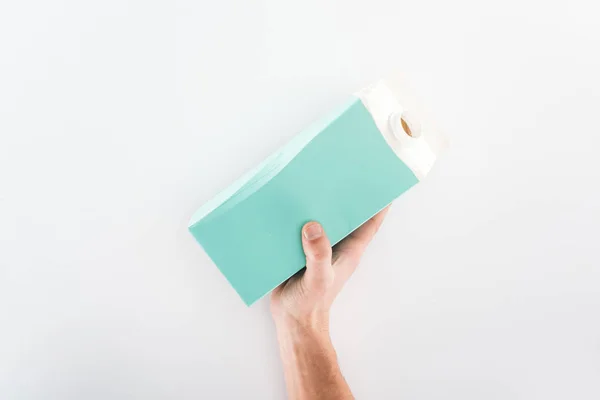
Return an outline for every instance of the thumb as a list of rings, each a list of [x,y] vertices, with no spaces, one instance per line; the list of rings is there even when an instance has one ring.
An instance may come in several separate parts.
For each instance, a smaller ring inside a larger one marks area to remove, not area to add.
[[[334,271],[331,264],[332,260],[332,249],[329,241],[321,225],[316,222],[310,222],[303,227],[302,234],[302,243],[306,259],[306,271],[303,278],[309,290],[320,291],[327,289],[333,283],[334,275]]]

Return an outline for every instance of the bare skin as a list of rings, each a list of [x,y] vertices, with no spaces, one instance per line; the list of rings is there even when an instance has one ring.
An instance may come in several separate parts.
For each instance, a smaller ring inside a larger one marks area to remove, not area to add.
[[[336,297],[355,270],[366,248],[380,227],[387,212],[388,207],[365,223],[332,249],[329,241],[322,227],[316,222],[310,222],[302,228],[302,243],[307,260],[305,273],[294,276],[273,291],[271,298],[271,310],[276,327],[288,395],[291,400],[350,399],[354,398],[339,368],[336,353],[329,335],[329,310]]]

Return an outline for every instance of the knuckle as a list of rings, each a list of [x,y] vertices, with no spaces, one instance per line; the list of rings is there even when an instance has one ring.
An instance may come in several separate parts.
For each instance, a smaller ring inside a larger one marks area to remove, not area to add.
[[[309,252],[309,257],[311,260],[318,261],[322,261],[326,260],[331,259],[332,253],[332,248],[326,245],[325,246],[321,245],[314,248]]]
[[[327,291],[334,282],[334,275],[333,271],[331,271],[314,278],[312,280],[310,283],[310,288],[313,293],[322,293]]]

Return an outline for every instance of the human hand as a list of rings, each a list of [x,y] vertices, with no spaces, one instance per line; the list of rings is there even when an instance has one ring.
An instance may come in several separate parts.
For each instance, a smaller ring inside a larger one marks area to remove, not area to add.
[[[367,246],[371,241],[381,225],[390,206],[388,206],[365,223],[336,245],[333,249],[321,225],[316,222],[307,223],[302,229],[302,242],[307,262],[305,271],[295,275],[274,290],[271,295],[271,312],[276,323],[293,323],[313,330],[328,331],[329,325],[329,310],[334,300],[346,282],[355,270]]]

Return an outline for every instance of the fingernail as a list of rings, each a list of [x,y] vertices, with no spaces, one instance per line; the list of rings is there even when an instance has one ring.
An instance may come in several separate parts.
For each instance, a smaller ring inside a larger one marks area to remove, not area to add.
[[[315,222],[314,223],[310,223],[305,226],[304,231],[304,237],[308,240],[314,240],[320,238],[323,234],[323,230],[320,224],[319,224]]]

